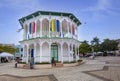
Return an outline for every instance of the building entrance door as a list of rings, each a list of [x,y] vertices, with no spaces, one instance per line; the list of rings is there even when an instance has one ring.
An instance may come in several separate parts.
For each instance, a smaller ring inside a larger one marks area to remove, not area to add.
[[[54,58],[56,62],[57,60],[58,62],[58,45],[56,44],[52,44],[51,47],[51,59]]]

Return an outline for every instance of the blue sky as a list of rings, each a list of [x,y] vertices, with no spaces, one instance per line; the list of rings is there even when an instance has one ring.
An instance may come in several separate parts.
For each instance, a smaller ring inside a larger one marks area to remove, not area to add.
[[[22,32],[18,33],[17,30],[21,28],[20,23],[19,25],[18,19],[25,16],[37,11],[50,11],[67,12],[72,13],[81,21],[82,25],[79,26],[79,39],[80,41],[87,40],[89,41],[93,39],[93,37],[96,37],[100,38],[101,41],[106,38],[113,39],[119,39],[120,37],[120,0],[75,0],[35,0],[1,0],[0,3],[0,39],[0,43],[11,43],[20,44],[18,43],[21,39],[22,41]]]

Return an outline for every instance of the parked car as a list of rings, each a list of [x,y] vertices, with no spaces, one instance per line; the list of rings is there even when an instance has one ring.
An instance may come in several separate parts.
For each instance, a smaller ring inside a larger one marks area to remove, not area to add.
[[[93,55],[92,53],[87,53],[86,52],[85,57],[89,57]]]

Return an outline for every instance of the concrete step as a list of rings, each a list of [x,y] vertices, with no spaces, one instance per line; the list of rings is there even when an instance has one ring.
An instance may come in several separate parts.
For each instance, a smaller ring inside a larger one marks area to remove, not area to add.
[[[63,67],[63,63],[59,62],[57,62],[55,67]]]
[[[23,66],[24,69],[29,69],[30,67],[30,65],[28,64],[26,64],[24,65]]]

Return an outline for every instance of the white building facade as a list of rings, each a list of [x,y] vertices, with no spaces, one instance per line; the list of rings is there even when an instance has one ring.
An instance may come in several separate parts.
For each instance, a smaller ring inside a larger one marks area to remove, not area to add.
[[[30,62],[33,57],[33,59],[34,63],[39,62],[47,62],[51,63],[51,59],[53,58],[57,61],[63,62],[61,63],[68,61],[66,62],[77,61],[79,58],[79,48],[78,50],[80,43],[78,40],[78,27],[81,23],[80,22],[73,14],[69,13],[53,12],[42,11],[38,11],[34,13],[24,17],[20,19],[19,20],[20,23],[23,29],[23,40],[21,41],[20,42],[23,47],[23,56],[22,61],[28,63]]]

